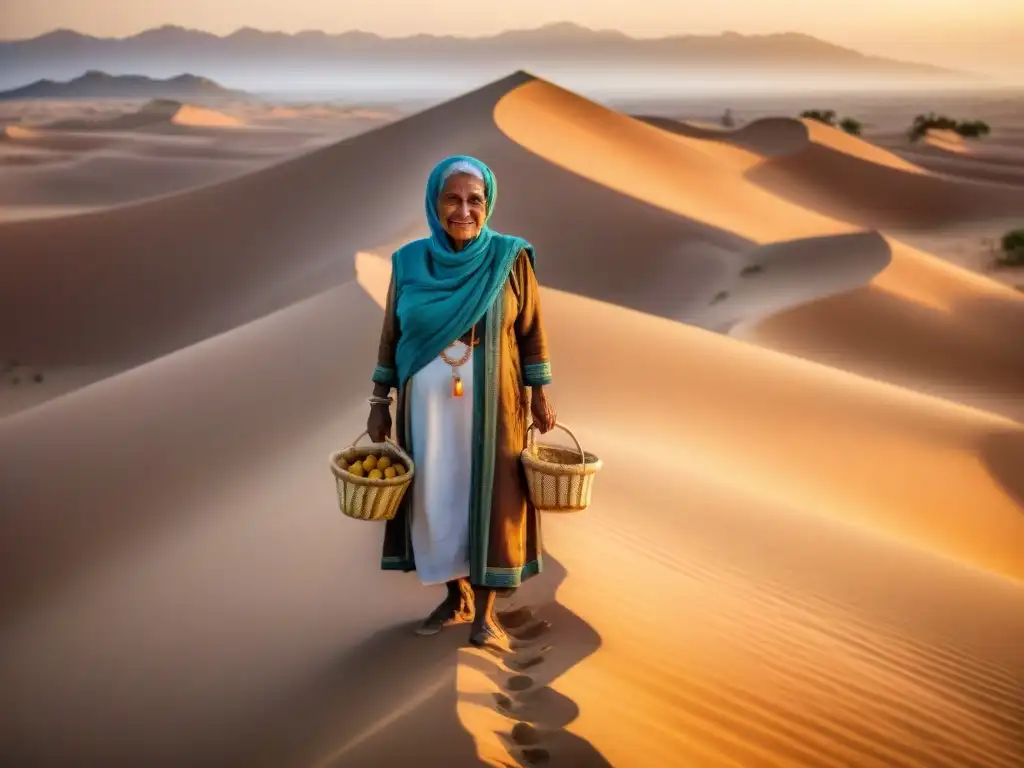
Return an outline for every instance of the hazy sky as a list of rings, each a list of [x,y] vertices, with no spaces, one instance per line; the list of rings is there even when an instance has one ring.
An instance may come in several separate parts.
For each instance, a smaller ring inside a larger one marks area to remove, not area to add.
[[[676,0],[519,0],[488,3],[393,0],[149,0],[0,0],[0,39],[32,37],[60,26],[102,36],[124,36],[148,27],[171,23],[226,34],[242,26],[293,32],[311,28],[332,32],[360,29],[390,36],[424,33],[483,35],[510,28],[528,28],[566,19],[594,28],[614,28],[636,36],[656,36],[682,33],[713,34],[728,30],[744,33],[801,31],[867,52],[910,59],[945,62],[959,66],[974,62],[976,69],[1024,73],[1024,0],[853,0],[845,3],[826,0],[717,0],[713,3],[686,3]]]

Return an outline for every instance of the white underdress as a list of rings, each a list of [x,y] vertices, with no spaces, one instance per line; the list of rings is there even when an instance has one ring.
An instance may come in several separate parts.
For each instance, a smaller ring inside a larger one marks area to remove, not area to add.
[[[473,399],[473,353],[458,370],[463,383],[463,397],[452,396],[452,367],[439,356],[412,377],[410,412],[413,454],[416,465],[415,479],[412,485],[413,498],[411,536],[417,574],[423,584],[432,585],[469,576],[469,521],[472,453]],[[465,344],[457,342],[444,351],[449,359],[458,360],[468,351]]]

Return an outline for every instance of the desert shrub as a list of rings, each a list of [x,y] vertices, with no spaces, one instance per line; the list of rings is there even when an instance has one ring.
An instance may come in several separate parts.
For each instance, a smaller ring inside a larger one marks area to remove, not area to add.
[[[711,304],[716,304],[728,298],[729,292],[725,290],[721,290],[711,299]]]
[[[860,135],[863,126],[861,122],[851,117],[845,117],[839,119],[837,113],[833,110],[807,110],[799,114],[801,118],[813,120],[822,123],[831,127],[838,127],[849,134],[856,135]]]
[[[955,129],[960,136],[967,138],[978,138],[989,134],[991,130],[989,125],[982,120],[962,122],[957,125]]]
[[[837,122],[837,116],[835,110],[806,110],[799,115],[803,118],[814,120],[830,126],[835,126]]]
[[[735,127],[735,119],[731,110],[727,108],[724,113],[721,119],[721,125],[727,128],[731,128]]]
[[[1003,236],[1001,242],[1001,247],[1006,251],[1020,249],[1024,248],[1024,229],[1020,229],[1010,231]]]
[[[915,117],[911,126],[908,132],[908,138],[913,142],[915,142],[924,136],[930,129],[954,129],[956,125],[956,121],[950,118],[932,112],[925,114],[919,114]]]
[[[740,272],[741,276],[748,276],[760,273],[764,270],[763,266],[759,264],[751,264],[743,267]]]
[[[998,260],[1000,264],[1007,266],[1024,266],[1024,229],[1009,231],[1001,238],[1001,253]]]
[[[840,121],[839,126],[845,132],[852,135],[859,136],[862,131],[862,122],[850,117],[845,117]]]
[[[917,115],[908,131],[908,137],[912,142],[916,142],[930,130],[950,130],[965,138],[977,138],[989,134],[991,129],[989,125],[983,121],[978,120],[972,121],[959,121],[944,115],[939,115],[932,113]]]

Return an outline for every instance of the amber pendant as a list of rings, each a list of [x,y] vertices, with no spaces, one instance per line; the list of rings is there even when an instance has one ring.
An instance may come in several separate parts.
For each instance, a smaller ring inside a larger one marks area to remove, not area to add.
[[[460,376],[453,375],[452,388],[452,397],[458,398],[463,396],[463,383]]]

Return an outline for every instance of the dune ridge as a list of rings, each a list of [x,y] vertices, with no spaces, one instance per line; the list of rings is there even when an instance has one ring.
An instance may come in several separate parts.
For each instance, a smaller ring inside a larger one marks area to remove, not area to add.
[[[333,145],[202,188],[68,218],[0,223],[0,347],[28,366],[79,366],[92,375],[0,419],[0,552],[5,578],[0,581],[0,761],[15,764],[253,765],[595,766],[736,765],[1014,768],[1024,745],[1024,648],[1024,424],[1012,412],[1022,300],[1003,286],[914,249],[884,231],[814,210],[760,182],[758,168],[789,158],[783,171],[811,184],[815,157],[839,156],[871,186],[901,173],[922,193],[959,184],[794,120],[754,125],[740,141],[662,130],[520,73],[445,104]],[[422,233],[422,180],[438,157],[458,151],[485,157],[503,186],[495,225],[535,243],[560,416],[605,463],[590,511],[546,518],[546,571],[501,605],[515,648],[497,656],[463,647],[458,631],[421,639],[409,631],[439,597],[410,576],[378,571],[380,526],[342,519],[325,457],[360,434],[393,247]],[[856,202],[832,185],[819,190],[836,209]],[[953,193],[957,215],[976,215]]]
[[[84,120],[68,120],[49,123],[43,127],[53,130],[67,130],[82,131],[97,130],[112,131],[172,129],[176,127],[215,128],[230,128],[239,127],[245,124],[240,119],[209,108],[170,99],[153,99],[142,106],[135,112],[104,119]]]
[[[534,82],[508,94],[498,106],[494,120],[508,135],[549,160],[648,203],[746,238],[751,245],[740,249],[733,278],[719,284],[729,297],[688,320],[851,370],[896,383],[929,389],[952,399],[1024,418],[1024,400],[1018,384],[1024,377],[1024,353],[1012,329],[1024,320],[1024,303],[1018,291],[909,247],[890,236],[857,236],[853,220],[870,215],[871,207],[858,198],[885,199],[892,187],[890,174],[898,174],[912,190],[897,190],[905,202],[866,224],[880,229],[895,218],[903,226],[930,219],[943,209],[968,222],[982,209],[993,216],[1004,210],[1024,211],[1024,200],[1006,199],[1007,188],[939,178],[857,138],[814,121],[778,119],[757,122],[734,132],[688,128],[680,123],[671,133],[612,112],[540,81]],[[812,208],[797,205],[795,193],[772,193],[784,179],[814,190]],[[781,264],[801,263],[801,280],[772,279]],[[827,182],[829,159],[836,168],[848,168],[842,190]],[[738,274],[743,264],[759,266],[767,278],[744,278]],[[772,331],[787,322],[775,314],[793,308],[791,332]],[[829,315],[816,315],[820,303],[848,309]],[[752,154],[737,164],[733,147]],[[595,165],[591,156],[609,154],[610,161]],[[831,209],[837,218],[820,215],[814,209]],[[817,258],[825,265],[817,274],[811,265]],[[846,186],[856,188],[856,199],[850,199]],[[604,148],[614,142],[616,153]]]

